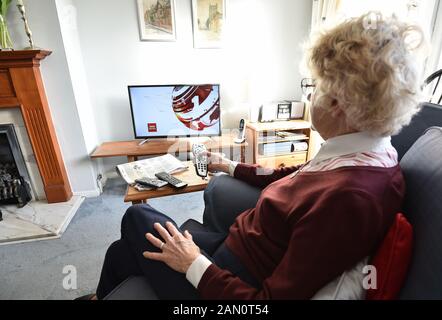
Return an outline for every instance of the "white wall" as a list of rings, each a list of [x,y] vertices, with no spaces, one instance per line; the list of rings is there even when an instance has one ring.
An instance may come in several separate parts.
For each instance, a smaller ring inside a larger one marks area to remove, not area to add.
[[[96,185],[94,168],[89,158],[78,111],[73,87],[59,23],[55,0],[25,0],[29,24],[34,35],[35,45],[54,52],[41,63],[41,70],[56,132],[73,192],[77,194],[94,195],[98,190]],[[24,28],[16,6],[12,4],[8,17],[8,21],[15,48],[19,49],[28,46]]]
[[[236,126],[240,118],[248,116],[248,105],[266,100],[296,98],[300,98],[300,83],[299,64],[302,54],[301,43],[308,35],[311,16],[311,0],[227,0],[227,43],[224,49],[194,49],[192,37],[191,0],[176,0],[176,19],[177,41],[168,43],[139,41],[139,36],[136,0],[125,1],[117,0],[75,0],[81,45],[99,141],[105,141],[133,139],[133,134],[127,90],[128,84],[217,83],[221,83],[222,120],[224,128],[232,128]],[[116,160],[106,160],[108,170],[112,170]],[[125,159],[118,159],[121,163]]]
[[[84,136],[88,138],[85,141],[87,153],[91,153],[99,143],[97,134],[96,123],[90,98],[89,88],[86,75],[78,31],[77,12],[72,0],[56,0],[57,9],[62,37],[68,66],[78,113]]]
[[[176,20],[177,42],[141,42],[139,36],[136,0],[25,0],[30,25],[33,30],[36,44],[55,52],[41,65],[57,133],[74,191],[86,191],[95,189],[95,163],[89,160],[88,155],[97,144],[106,141],[133,139],[133,134],[127,90],[129,84],[221,83],[222,122],[224,128],[234,128],[240,118],[248,116],[248,106],[257,104],[267,100],[300,98],[300,84],[299,64],[302,54],[301,44],[308,35],[311,16],[311,0],[227,0],[227,43],[223,49],[194,49],[192,37],[191,0],[176,0]],[[26,38],[15,8],[9,19],[16,46],[26,46]],[[113,170],[116,163],[125,161],[125,159],[110,159],[105,161],[106,170]]]

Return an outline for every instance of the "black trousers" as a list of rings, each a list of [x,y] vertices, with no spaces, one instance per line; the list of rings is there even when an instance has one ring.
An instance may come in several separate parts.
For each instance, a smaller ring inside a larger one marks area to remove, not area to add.
[[[203,221],[204,225],[208,230],[217,232],[228,233],[229,228],[234,222],[238,215],[250,208],[254,208],[261,194],[261,190],[246,183],[240,180],[235,179],[227,175],[222,175],[217,177],[213,177],[210,181],[204,192],[204,201],[205,207],[203,217]]]
[[[170,221],[178,228],[175,222],[165,215],[148,205],[144,204],[131,206],[124,215],[121,226],[121,239],[113,243],[109,248],[106,254],[97,291],[97,298],[102,299],[124,280],[130,276],[143,275],[147,278],[152,288],[160,299],[185,299],[200,299],[198,292],[186,278],[184,274],[176,272],[162,262],[150,260],[143,257],[142,252],[147,251],[160,251],[145,238],[145,234],[149,232],[161,238],[153,227],[154,223],[158,222],[164,226],[166,221]],[[259,288],[259,282],[255,280],[237,258],[223,243],[228,233],[219,231],[207,232],[192,232],[193,240],[207,257],[219,267],[228,270],[252,286]]]

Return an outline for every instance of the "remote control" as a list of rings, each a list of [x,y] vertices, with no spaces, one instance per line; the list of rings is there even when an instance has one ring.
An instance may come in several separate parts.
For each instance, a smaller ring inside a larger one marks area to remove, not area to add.
[[[178,188],[182,188],[187,186],[187,183],[186,183],[179,179],[165,172],[161,172],[155,174],[156,177],[172,185],[173,187]]]
[[[167,182],[159,179],[154,179],[146,177],[145,178],[137,179],[134,181],[137,183],[144,186],[153,187],[159,188],[164,186],[168,184]]]
[[[192,150],[194,157],[194,162],[195,168],[197,175],[203,178],[207,177],[208,171],[208,158],[206,154],[205,153],[206,149],[205,145],[201,144],[193,144],[192,146]]]

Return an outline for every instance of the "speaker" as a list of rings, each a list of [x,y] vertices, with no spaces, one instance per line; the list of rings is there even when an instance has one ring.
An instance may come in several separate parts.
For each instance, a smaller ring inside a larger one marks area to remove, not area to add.
[[[295,101],[289,101],[291,102],[291,106],[290,119],[303,119],[305,114],[305,103],[301,101],[293,100]]]

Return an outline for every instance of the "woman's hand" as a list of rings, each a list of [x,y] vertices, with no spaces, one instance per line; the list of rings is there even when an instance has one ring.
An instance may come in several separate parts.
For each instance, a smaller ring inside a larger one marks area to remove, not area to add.
[[[211,172],[222,172],[229,173],[229,165],[231,162],[229,159],[225,158],[222,154],[209,152],[207,150],[206,154],[209,160],[208,169]]]
[[[147,251],[143,252],[143,257],[150,259],[164,262],[171,268],[177,272],[186,273],[192,263],[200,254],[200,248],[193,242],[191,234],[186,230],[183,235],[171,222],[166,222],[167,231],[160,223],[155,223],[154,227],[164,240],[164,242],[150,233],[146,233],[146,239],[156,247],[163,251],[160,253]]]

